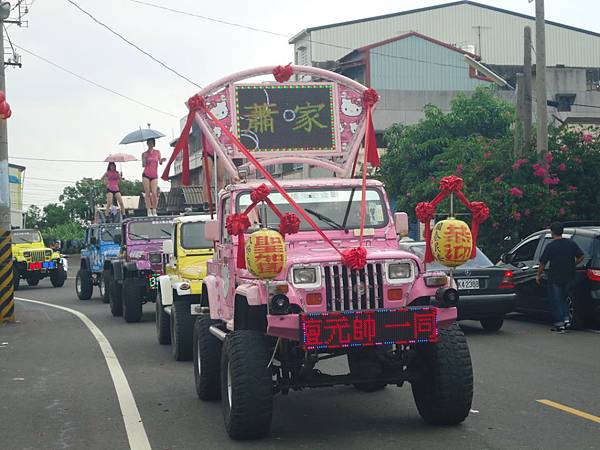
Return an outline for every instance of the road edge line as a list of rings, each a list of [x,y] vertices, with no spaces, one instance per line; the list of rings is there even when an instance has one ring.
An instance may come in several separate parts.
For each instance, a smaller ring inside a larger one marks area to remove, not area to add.
[[[593,422],[600,423],[600,417],[594,415],[562,404],[546,399],[538,399],[537,402],[545,405],[571,414],[588,420]]]
[[[62,310],[71,313],[81,320],[91,333],[97,342],[103,355],[113,382],[119,403],[129,443],[131,449],[140,450],[151,450],[150,442],[147,435],[135,400],[133,394],[122,367],[108,339],[89,317],[79,311],[66,307],[36,300],[15,297],[15,300],[42,305]]]

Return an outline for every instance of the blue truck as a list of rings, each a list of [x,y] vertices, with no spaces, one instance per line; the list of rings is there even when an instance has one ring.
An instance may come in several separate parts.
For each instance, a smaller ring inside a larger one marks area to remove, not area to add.
[[[89,300],[92,296],[94,286],[98,286],[100,295],[104,303],[108,303],[109,299],[107,286],[111,283],[106,279],[109,275],[110,261],[117,258],[120,250],[119,239],[114,237],[121,234],[121,226],[117,223],[107,223],[103,224],[93,224],[87,229],[85,238],[84,245],[81,251],[81,258],[80,267],[77,273],[75,285],[77,295],[80,300]]]

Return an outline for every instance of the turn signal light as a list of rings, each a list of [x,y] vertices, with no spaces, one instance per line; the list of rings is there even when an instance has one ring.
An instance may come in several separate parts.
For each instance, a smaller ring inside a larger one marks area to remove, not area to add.
[[[600,270],[598,269],[587,269],[586,273],[589,280],[592,281],[600,282]]]
[[[307,305],[315,306],[316,305],[320,305],[322,301],[322,298],[320,293],[309,293],[308,295],[307,293],[306,301]]]
[[[427,287],[439,287],[444,286],[446,285],[448,281],[448,277],[444,275],[440,276],[433,276],[425,277],[425,283]]]
[[[403,290],[401,289],[389,289],[388,292],[388,300],[391,301],[401,301],[403,298]]]

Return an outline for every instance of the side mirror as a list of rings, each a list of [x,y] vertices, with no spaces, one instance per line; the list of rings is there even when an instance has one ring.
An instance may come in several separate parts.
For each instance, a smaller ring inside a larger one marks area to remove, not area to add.
[[[90,244],[92,245],[96,245],[97,243],[97,238],[92,236],[91,238],[90,236]]]
[[[121,234],[117,234],[113,236],[113,242],[116,244],[121,245],[122,241],[122,237]]]
[[[395,228],[397,234],[403,237],[408,235],[409,227],[408,217],[407,213],[403,212],[397,212],[394,214]]]
[[[173,241],[169,239],[170,240],[167,240],[163,241],[163,248],[162,250],[164,255],[173,255],[174,251]]]
[[[219,239],[219,225],[217,220],[209,220],[211,221],[206,221],[205,224],[204,229],[205,239],[209,241],[218,241]]]
[[[508,253],[503,253],[500,258],[502,262],[508,264],[512,262],[513,256],[512,254]]]

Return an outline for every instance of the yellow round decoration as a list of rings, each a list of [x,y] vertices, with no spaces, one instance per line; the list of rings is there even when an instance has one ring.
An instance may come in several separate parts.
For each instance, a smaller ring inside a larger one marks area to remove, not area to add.
[[[260,229],[250,235],[247,241],[245,249],[245,255],[246,267],[252,274],[261,279],[269,279],[274,278],[282,272],[286,263],[286,248],[283,236],[277,231],[266,229]]]
[[[468,261],[471,255],[472,247],[472,235],[468,225],[465,222],[451,218],[436,223],[432,231],[431,240],[431,247],[434,258],[441,264],[448,267],[456,267],[461,265]]]

